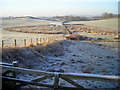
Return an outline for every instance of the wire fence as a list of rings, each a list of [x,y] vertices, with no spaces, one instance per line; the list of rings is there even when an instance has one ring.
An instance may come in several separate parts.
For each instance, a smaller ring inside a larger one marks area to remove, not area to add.
[[[31,38],[27,39],[29,38],[25,39],[27,38],[23,39],[18,39],[6,40],[2,40],[2,47],[14,47],[27,46],[33,45],[46,44],[56,40],[61,40],[65,39],[61,36],[57,37],[53,37],[41,38]]]

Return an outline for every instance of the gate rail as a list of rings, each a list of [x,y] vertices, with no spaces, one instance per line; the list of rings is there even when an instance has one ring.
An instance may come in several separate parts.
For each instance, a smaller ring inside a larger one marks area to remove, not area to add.
[[[0,63],[0,68],[1,66],[3,70],[13,71],[11,72],[16,73],[16,74],[13,75],[16,75],[17,73],[17,72],[27,73],[31,74],[35,74],[40,75],[37,78],[30,80],[17,79],[16,77],[12,78],[14,77],[4,76],[0,76],[0,78],[4,78],[2,79],[15,82],[21,83],[20,84],[15,86],[18,87],[24,86],[29,84],[34,85],[46,87],[55,88],[83,88],[84,90],[84,87],[83,87],[76,82],[71,79],[75,79],[90,80],[100,81],[109,82],[120,82],[120,77],[118,76],[102,75],[91,74],[81,73],[62,73],[52,72],[48,72],[36,70],[22,68],[16,67],[11,67],[10,64],[6,64],[6,66],[4,62],[4,64]],[[71,87],[59,85],[60,78],[66,81],[74,86],[76,87]],[[41,81],[52,78],[53,76],[54,78],[54,82],[53,86],[52,84],[46,84],[40,83]]]

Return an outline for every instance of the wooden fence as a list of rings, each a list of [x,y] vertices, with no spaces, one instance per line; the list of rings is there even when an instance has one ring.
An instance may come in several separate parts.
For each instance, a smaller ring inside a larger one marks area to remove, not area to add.
[[[60,40],[61,38],[61,40],[65,39],[65,38],[61,36],[62,37],[56,37],[42,38],[37,38],[25,39],[21,40],[15,39],[10,41],[4,40],[2,40],[2,47],[11,47],[22,46],[26,46],[24,47],[31,45],[37,45],[45,43],[49,43],[51,41]],[[115,42],[119,43],[120,41],[120,40],[96,40],[92,39],[94,40],[77,40],[80,41],[84,41],[97,42]]]
[[[29,85],[29,84],[31,85],[35,85],[44,87],[55,88],[73,89],[77,88],[75,89],[86,89],[83,87],[73,80],[73,79],[88,80],[100,81],[109,82],[120,82],[120,78],[119,76],[115,76],[101,75],[92,74],[80,73],[62,73],[52,72],[48,72],[36,70],[22,68],[16,67],[18,65],[17,62],[13,62],[13,64],[0,63],[0,67],[2,67],[2,68],[4,72],[3,71],[3,76],[0,76],[1,79],[2,77],[2,79],[7,81],[11,81],[15,82],[15,87],[20,88],[18,87]],[[35,74],[39,75],[38,77],[31,80],[29,80],[17,79],[16,76],[17,72],[27,73],[31,74]],[[61,79],[62,79],[66,81],[72,85],[74,86],[74,87],[59,85],[60,78]],[[41,81],[52,78],[54,77],[54,84],[52,85],[53,84],[48,84],[40,83]],[[8,72],[9,74],[11,70],[13,74],[13,77],[9,77]],[[18,83],[20,84],[16,84],[16,83]],[[7,71],[4,71],[5,70]]]
[[[51,37],[47,38],[36,38],[32,39],[34,38],[29,39],[25,39],[21,40],[15,39],[10,41],[4,40],[2,40],[2,47],[10,47],[23,46],[32,45],[36,45],[44,43],[44,42],[47,43],[51,41],[57,40],[60,39],[64,39],[61,37]]]

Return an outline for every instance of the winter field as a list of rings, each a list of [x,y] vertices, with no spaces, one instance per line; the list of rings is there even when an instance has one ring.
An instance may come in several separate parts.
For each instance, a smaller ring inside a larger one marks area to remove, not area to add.
[[[86,41],[80,40],[82,41],[64,40],[57,40],[47,43],[48,44],[43,44],[25,47],[9,47],[7,48],[3,47],[2,50],[2,58],[3,62],[12,63],[12,61],[18,61],[19,63],[19,67],[21,67],[31,69],[35,69],[43,71],[53,72],[68,73],[85,73],[103,75],[113,75],[118,76],[120,75],[119,70],[119,63],[120,61],[118,55],[118,42],[105,42],[99,41],[101,42],[91,41]],[[28,39],[35,38],[39,38],[54,37],[52,38],[62,37],[62,34],[41,34],[29,33],[15,32],[3,30],[1,30],[2,39],[7,41],[8,46],[9,42],[13,42],[11,40],[17,39],[18,40]],[[92,89],[97,88],[109,88],[107,89],[114,88],[119,88],[118,83],[114,82],[110,83],[90,80],[74,80],[77,82],[82,86],[89,89],[92,88]],[[94,25],[99,27],[108,28],[112,30],[118,30],[116,19],[105,19],[107,20],[91,21],[87,21],[81,22],[83,21],[77,22],[79,21],[71,22],[72,23],[77,23],[89,25]],[[30,21],[27,19],[22,19],[18,20],[14,21],[16,22],[9,23],[13,20],[9,21],[5,21],[3,24],[3,27],[13,27],[16,25],[33,25],[48,24],[55,21],[40,21],[36,20]],[[106,40],[118,41],[120,39],[114,39],[117,37],[114,35],[104,35],[96,33],[80,32],[78,32],[82,35],[90,37],[98,38],[102,38]],[[17,75],[17,77],[22,79],[29,80],[30,80],[36,77],[36,75],[26,74],[22,74]],[[68,85],[65,81],[61,80],[60,81],[60,85]],[[24,88],[28,88],[33,87],[38,88],[40,87],[35,86],[27,85],[29,86],[24,86]],[[43,83],[52,83],[52,78],[51,80],[43,81]],[[107,24],[102,25],[103,22]]]
[[[32,39],[34,40],[32,40],[34,44],[35,42],[36,44],[36,38],[40,39],[41,37],[41,39],[46,38],[44,39],[48,38],[52,38],[54,39],[58,37],[62,37],[62,35],[57,35],[53,34],[55,35],[43,34],[28,33],[15,32],[7,31],[3,29],[2,29],[3,28],[8,27],[24,26],[29,25],[47,25],[53,22],[54,21],[40,20],[24,18],[18,18],[16,19],[5,19],[4,21],[4,18],[0,24],[0,26],[2,26],[2,28],[1,27],[0,31],[1,31],[0,36],[3,36],[1,37],[2,39],[0,40],[4,40],[4,42],[6,47],[13,46],[14,46],[14,39],[16,39],[18,44],[17,46],[23,46],[24,44],[23,45],[24,41],[22,40],[26,39],[27,40],[27,44],[30,44],[30,40]]]
[[[118,19],[120,19],[120,18],[111,18],[109,19],[101,20],[87,21],[75,21],[69,22],[67,23],[74,24],[83,24],[87,25],[96,26],[104,28],[106,28],[114,30],[118,30]]]
[[[44,45],[38,45],[31,47],[26,47],[7,48],[3,48],[3,61],[8,63],[12,63],[12,61],[18,61],[19,63],[19,67],[44,71],[50,72],[71,73],[86,73],[90,74],[107,75],[113,75],[118,76],[119,74],[119,63],[120,61],[118,55],[118,47],[107,45],[92,42],[82,41],[78,41],[60,40],[62,41],[57,41],[50,44]],[[102,88],[109,88],[107,89],[114,88],[118,88],[118,83],[114,82],[105,82],[90,80],[74,80],[78,83],[85,88],[89,88],[88,89],[92,88],[96,89],[95,88],[101,89]],[[17,75],[18,78],[26,80],[30,80],[36,78],[37,76],[38,75],[24,74],[20,73],[22,74]],[[53,80],[51,79],[41,82],[44,83],[49,83],[49,84],[53,83]],[[62,80],[60,80],[60,85],[69,85],[68,83]],[[30,88],[35,87],[33,88],[38,88],[40,87],[28,85],[21,88]],[[113,42],[112,45],[114,44]]]
[[[37,38],[55,38],[64,36],[61,34],[44,34],[44,31],[43,34],[27,33],[17,32],[13,32],[4,30],[4,28],[8,28],[9,29],[11,27],[15,27],[19,26],[20,27],[28,25],[28,26],[45,25],[49,25],[51,23],[59,23],[62,21],[54,21],[42,20],[27,18],[13,18],[9,19],[3,19],[0,26],[2,26],[3,29],[2,30],[1,36],[2,40],[4,40],[6,45],[4,46],[9,46],[13,45],[14,41],[14,39],[16,39],[18,43],[18,45],[23,45],[23,40],[26,39],[27,39],[28,43],[29,43],[32,37],[34,43],[36,39]],[[95,38],[102,38],[106,40],[115,40],[113,39],[117,36],[113,35],[102,35],[99,33],[88,33],[84,32],[84,29],[83,30],[83,32],[80,32],[79,30],[80,28],[88,28],[89,31],[90,26],[95,26],[100,27],[100,29],[103,28],[102,30],[104,31],[108,30],[113,31],[118,31],[118,20],[117,18],[113,18],[111,19],[100,20],[92,21],[74,21],[67,23],[70,24],[68,23],[80,24],[84,24],[84,26],[77,27],[73,27],[76,28],[70,31],[74,32],[72,31],[77,31],[78,34],[79,32],[82,36],[83,35]],[[23,31],[23,32],[27,30],[28,32],[31,31],[32,33],[33,29],[34,31],[38,31],[36,30],[34,30],[36,28],[18,28],[19,31]],[[59,32],[61,32],[62,34],[64,28],[62,27],[61,26]],[[69,26],[69,28],[70,30],[72,26]],[[98,27],[96,30],[97,32],[99,29]],[[54,33],[56,29],[57,30],[55,27],[54,31]],[[86,25],[91,25],[89,26],[85,26]],[[48,29],[50,28],[48,27],[47,27]],[[39,26],[38,28],[40,28]]]
[[[25,17],[26,18],[13,18],[9,19],[11,18],[7,19],[2,19],[1,18],[2,22],[0,22],[0,26],[5,27],[9,27],[20,26],[33,25],[45,25],[50,23],[57,22],[57,21],[41,20],[37,19],[33,19]]]

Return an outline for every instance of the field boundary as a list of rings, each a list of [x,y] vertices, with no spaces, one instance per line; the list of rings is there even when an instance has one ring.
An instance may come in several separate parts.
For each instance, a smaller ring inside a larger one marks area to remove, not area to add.
[[[7,40],[2,40],[2,47],[13,47],[22,46],[27,47],[28,46],[39,45],[46,44],[52,42],[56,40],[62,40],[65,38],[61,37],[53,37],[55,38],[51,37],[49,38],[33,38],[35,39],[32,38],[28,40],[29,39],[24,39],[21,41],[22,40],[13,39],[13,41],[10,41],[12,42],[8,45],[6,45]],[[22,45],[19,45],[20,42]]]
[[[28,40],[29,39],[23,39],[21,43],[23,44],[21,45],[20,45],[17,43],[21,41],[20,40],[14,39],[13,38],[13,42],[12,40],[10,44],[13,44],[11,45],[6,46],[6,44],[7,40],[2,40],[1,44],[2,42],[2,47],[11,47],[24,46],[25,47],[30,46],[44,44],[42,43],[46,44],[52,41],[58,40],[62,40],[66,38],[62,37],[53,37],[55,38],[52,37],[48,38],[33,38],[35,39],[32,38]],[[93,40],[76,40],[79,41],[85,41],[98,42],[118,42],[119,44],[120,40],[119,39],[115,40],[97,40],[91,39]]]

